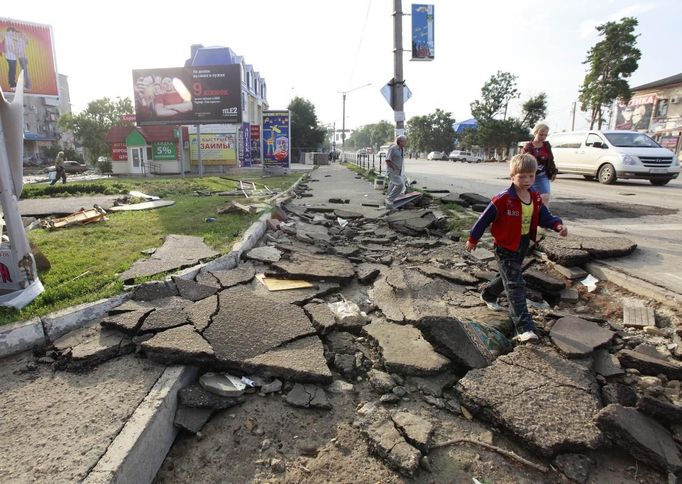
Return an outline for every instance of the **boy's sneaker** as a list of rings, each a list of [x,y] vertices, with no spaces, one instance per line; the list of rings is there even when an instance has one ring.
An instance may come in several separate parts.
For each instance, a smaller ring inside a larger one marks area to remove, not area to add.
[[[498,299],[492,300],[487,300],[482,293],[480,296],[481,301],[485,303],[488,308],[494,311],[503,311],[504,309],[500,305],[497,300]]]
[[[511,339],[519,344],[528,343],[535,343],[539,341],[539,338],[535,332],[531,330],[519,334]]]

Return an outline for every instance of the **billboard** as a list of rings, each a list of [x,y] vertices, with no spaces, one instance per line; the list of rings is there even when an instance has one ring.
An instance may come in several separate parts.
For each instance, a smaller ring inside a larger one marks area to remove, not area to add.
[[[133,78],[136,118],[138,126],[167,124],[241,123],[242,116],[241,101],[241,65],[233,65],[165,68],[133,70]]]
[[[620,130],[648,130],[650,123],[654,106],[656,99],[656,95],[646,95],[633,97],[627,105],[619,104],[617,110],[615,129]]]
[[[250,128],[251,149],[251,153],[252,163],[259,164],[261,155],[260,146],[261,141],[260,132],[260,125],[252,124]]]
[[[262,146],[263,168],[290,168],[289,117],[289,110],[281,111],[264,111],[262,117]]]
[[[16,86],[16,82],[20,72],[24,71],[24,94],[55,97],[59,95],[52,32],[50,25],[38,24],[8,19],[0,18],[0,85],[4,92],[13,92]]]
[[[430,61],[434,59],[434,5],[413,4],[411,13],[412,21],[412,60]]]
[[[251,167],[252,163],[251,154],[250,127],[250,125],[248,122],[242,124],[241,135],[241,142],[239,152],[239,157],[242,167]]]
[[[201,156],[203,165],[237,165],[236,139],[236,135],[232,133],[201,133]],[[190,134],[190,159],[192,164],[198,164],[197,134]]]

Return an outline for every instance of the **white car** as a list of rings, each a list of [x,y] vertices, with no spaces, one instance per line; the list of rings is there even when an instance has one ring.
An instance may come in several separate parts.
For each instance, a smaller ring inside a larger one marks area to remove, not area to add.
[[[552,134],[548,139],[551,144],[556,166],[560,173],[579,174],[589,181],[597,178],[600,183],[612,184],[618,179],[648,179],[652,185],[661,186],[678,177],[680,172],[680,162],[673,152],[662,147],[647,135],[639,132],[622,130],[600,131],[595,130]]]
[[[447,157],[445,152],[439,151],[433,151],[427,154],[427,160],[447,160]]]
[[[449,154],[448,158],[453,161],[472,162],[478,162],[482,161],[480,157],[475,156],[472,152],[459,150],[454,150]]]

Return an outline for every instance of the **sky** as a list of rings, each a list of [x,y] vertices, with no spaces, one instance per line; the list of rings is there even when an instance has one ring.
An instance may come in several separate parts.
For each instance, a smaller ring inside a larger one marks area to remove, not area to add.
[[[7,2],[0,17],[52,25],[58,72],[68,76],[72,108],[77,113],[97,98],[133,97],[132,69],[182,66],[190,54],[190,44],[230,47],[267,80],[269,109],[284,109],[294,96],[305,98],[314,104],[319,122],[342,128],[342,91],[346,91],[346,129],[386,120],[393,123],[393,112],[379,91],[393,76],[393,0],[229,0],[182,3],[120,0],[113,2],[56,2],[52,0],[34,0],[30,2]],[[680,73],[679,47],[682,43],[682,3],[678,0],[513,0],[477,0],[469,2],[450,0],[431,0],[435,8],[435,60],[430,62],[410,62],[411,16],[403,17],[404,78],[413,96],[405,104],[406,118],[432,113],[438,108],[450,113],[458,122],[470,118],[470,103],[479,98],[482,85],[499,70],[516,74],[521,98],[509,105],[509,115],[518,115],[523,101],[544,91],[548,97],[547,123],[553,131],[571,129],[571,105],[576,100],[587,68],[583,63],[589,49],[599,40],[594,26],[632,15],[639,20],[637,44],[642,53],[638,69],[629,80],[632,87]],[[587,125],[586,114],[576,114],[576,130]],[[412,3],[402,2],[404,14],[410,13]]]

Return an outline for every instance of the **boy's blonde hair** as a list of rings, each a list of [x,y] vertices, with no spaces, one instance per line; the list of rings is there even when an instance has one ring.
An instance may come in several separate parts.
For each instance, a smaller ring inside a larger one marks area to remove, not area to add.
[[[510,162],[510,175],[513,176],[517,174],[524,173],[535,173],[537,170],[537,161],[535,157],[527,153],[521,153],[523,154],[518,154],[513,157]]]

